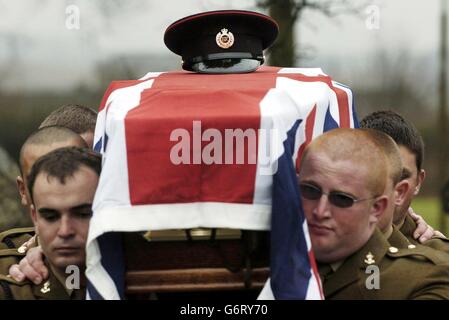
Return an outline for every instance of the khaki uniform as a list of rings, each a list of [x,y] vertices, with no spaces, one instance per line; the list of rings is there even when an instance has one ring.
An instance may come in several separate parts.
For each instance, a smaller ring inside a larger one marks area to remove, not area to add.
[[[417,225],[413,219],[408,213],[403,224],[400,228],[400,232],[406,236],[409,241],[413,244],[421,244],[437,250],[443,251],[449,255],[449,238],[435,236],[428,240],[423,243],[419,243],[416,239],[413,238],[413,234],[417,227]]]
[[[34,226],[29,228],[17,228],[8,230],[0,233],[0,250],[7,249],[18,249],[24,243],[30,239],[34,234]],[[20,249],[22,250],[26,248]]]
[[[15,229],[11,229],[0,233],[0,292],[2,292],[8,286],[7,281],[13,280],[10,278],[5,276],[9,274],[9,269],[11,265],[19,263],[21,259],[25,256],[26,252],[26,248],[23,244],[29,240],[34,234],[34,228],[17,228]],[[6,298],[0,293],[0,299]]]
[[[19,262],[26,255],[26,250],[21,250],[21,245],[31,237],[28,230],[21,230],[15,229],[4,232],[0,236],[6,233],[11,237],[17,248],[0,250],[0,300],[38,300],[42,299],[51,300],[80,300],[85,299],[85,287],[78,290],[70,290],[65,287],[65,279],[58,277],[51,267],[46,263],[49,273],[49,278],[44,281],[38,286],[29,281],[17,282],[8,275],[10,266]]]
[[[449,299],[449,264],[445,256],[436,251],[423,246],[401,249],[391,245],[377,228],[369,241],[358,251],[343,261],[337,269],[326,272],[327,266],[320,265],[319,269],[323,284],[325,299],[369,299]],[[366,268],[372,266],[377,266],[379,271],[379,289],[369,287],[374,284],[373,278],[377,272]]]
[[[72,290],[66,289],[62,282],[56,277],[55,273],[50,270],[48,279],[47,279],[39,285],[36,285],[29,281],[18,282],[7,276],[0,274],[0,300],[81,300],[85,299],[85,287],[78,290]],[[0,258],[0,266],[2,262],[2,258]]]

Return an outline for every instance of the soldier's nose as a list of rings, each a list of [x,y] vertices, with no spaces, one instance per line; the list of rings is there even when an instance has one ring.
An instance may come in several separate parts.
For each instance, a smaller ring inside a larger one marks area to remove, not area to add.
[[[316,217],[321,219],[325,218],[330,217],[330,204],[328,200],[328,198],[326,194],[322,194],[320,198],[317,201],[314,213]]]
[[[65,238],[70,237],[74,235],[74,228],[73,223],[70,218],[66,217],[62,217],[61,220],[60,226],[58,232],[58,236]]]

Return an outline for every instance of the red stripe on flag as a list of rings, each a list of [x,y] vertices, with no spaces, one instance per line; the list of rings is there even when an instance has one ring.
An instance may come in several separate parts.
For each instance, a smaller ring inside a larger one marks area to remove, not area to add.
[[[298,151],[298,156],[296,160],[296,171],[299,172],[300,165],[303,153],[308,144],[311,142],[313,136],[313,132],[315,123],[316,111],[317,108],[316,103],[309,113],[306,120],[305,127],[305,140],[301,145]]]
[[[340,128],[350,128],[350,117],[348,96],[345,90],[339,88],[334,86],[331,86],[332,90],[336,93],[338,103],[339,115],[340,118],[339,125]]]
[[[140,105],[128,112],[125,121],[130,197],[132,204],[203,202],[253,203],[256,164],[248,164],[247,140],[245,144],[245,164],[204,164],[192,164],[194,143],[193,121],[201,121],[201,131],[216,129],[222,134],[222,160],[225,160],[225,129],[251,129],[255,131],[257,144],[257,131],[260,125],[260,111],[259,104],[270,88],[274,88],[277,75],[272,68],[263,68],[254,73],[222,75],[201,75],[185,72],[165,73],[156,78],[152,87],[142,93]],[[170,135],[176,128],[185,129],[190,137],[190,164],[173,164],[170,158],[170,152],[179,141],[170,141]],[[200,141],[201,150],[211,142]],[[234,140],[234,163],[236,147]]]
[[[317,266],[313,251],[314,250],[309,250],[308,253],[309,259],[314,277],[318,283],[320,294],[321,299],[324,300],[325,297],[324,294],[320,277]]]

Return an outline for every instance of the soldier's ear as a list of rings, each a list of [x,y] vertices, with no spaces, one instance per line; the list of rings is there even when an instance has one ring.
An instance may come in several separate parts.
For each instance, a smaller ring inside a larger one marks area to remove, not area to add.
[[[410,182],[409,184],[408,180],[402,180],[397,184],[396,185],[394,191],[395,195],[395,199],[394,202],[395,206],[400,206],[404,203],[405,199],[407,193],[410,188]]]
[[[26,194],[26,187],[24,182],[22,176],[17,176],[16,181],[17,187],[21,200],[21,204],[24,206],[28,206],[28,202]]]
[[[418,178],[417,184],[414,191],[413,189],[413,192],[414,196],[418,195],[418,194],[423,183],[425,179],[426,175],[426,173],[424,169],[421,169],[419,173],[418,172],[417,180]]]
[[[388,198],[386,195],[382,195],[376,198],[375,198],[374,202],[371,207],[370,217],[370,221],[376,223],[380,220],[381,217],[384,213],[388,205]]]
[[[34,225],[36,226],[37,224],[37,214],[34,204],[31,204],[30,209],[31,213],[31,217]],[[35,229],[37,229],[36,227]]]

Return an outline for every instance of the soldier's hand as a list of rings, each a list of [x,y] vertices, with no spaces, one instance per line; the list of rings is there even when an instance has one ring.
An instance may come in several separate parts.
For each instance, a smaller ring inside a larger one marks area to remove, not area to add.
[[[442,238],[447,238],[443,233],[437,230],[435,230],[434,233],[435,236]]]
[[[28,279],[34,283],[39,284],[48,277],[48,270],[44,264],[43,259],[43,255],[41,247],[30,248],[27,252],[26,256],[21,260],[19,264],[12,265],[9,270],[11,277],[17,281],[23,281],[24,279]]]
[[[436,233],[434,229],[429,225],[426,222],[421,216],[415,213],[413,209],[409,206],[408,212],[409,214],[413,219],[417,225],[417,227],[413,234],[413,237],[419,241],[421,243],[422,243],[432,238]]]
[[[22,246],[26,248],[26,250],[27,250],[31,247],[35,245],[36,239],[36,235],[32,236],[27,242],[25,242]]]

